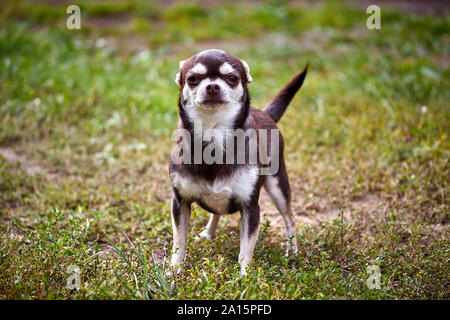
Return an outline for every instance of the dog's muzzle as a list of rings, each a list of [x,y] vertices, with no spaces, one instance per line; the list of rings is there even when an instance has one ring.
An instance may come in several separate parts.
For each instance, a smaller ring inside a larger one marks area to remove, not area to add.
[[[220,85],[213,83],[206,86],[205,91],[206,93],[204,98],[201,104],[206,105],[212,105],[210,106],[220,105],[226,103],[226,101],[224,101],[222,97]]]

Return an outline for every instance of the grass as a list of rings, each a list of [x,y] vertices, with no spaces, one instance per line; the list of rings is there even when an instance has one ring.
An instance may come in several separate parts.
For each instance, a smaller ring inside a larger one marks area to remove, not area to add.
[[[0,4],[0,145],[40,165],[38,175],[27,174],[26,165],[0,157],[0,299],[414,299],[449,299],[449,140],[450,88],[448,67],[450,15],[435,17],[411,15],[382,8],[382,30],[372,31],[365,29],[366,10],[330,2],[315,4],[274,1],[265,3],[188,5],[178,3],[163,6],[134,1],[113,4],[80,2],[83,16],[81,31],[65,30],[65,7],[22,1],[11,1]],[[193,239],[207,222],[209,214],[195,206],[193,213],[185,272],[176,278],[166,278],[163,256],[170,253],[172,237],[170,214],[170,185],[166,168],[177,118],[177,88],[173,80],[180,60],[207,46],[219,46],[248,61],[254,81],[250,87],[253,105],[261,108],[308,60],[310,68],[305,84],[279,124],[286,141],[286,154],[294,195],[294,208],[300,219],[304,214],[313,219],[323,213],[323,206],[342,208],[338,218],[311,224],[298,224],[299,257],[284,258],[283,232],[265,215],[249,276],[240,280],[237,262],[239,243],[237,216],[227,216],[220,221],[217,241],[196,243]],[[80,266],[82,287],[78,290],[67,290],[68,265]],[[381,267],[381,289],[369,289],[366,284],[370,265]],[[371,210],[353,205],[369,195],[378,201]],[[150,49],[139,52],[133,49],[136,43]]]

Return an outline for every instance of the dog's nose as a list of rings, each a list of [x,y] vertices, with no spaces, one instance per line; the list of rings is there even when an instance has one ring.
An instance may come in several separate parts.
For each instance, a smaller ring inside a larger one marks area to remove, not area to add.
[[[210,95],[215,95],[219,94],[220,90],[220,86],[217,84],[210,84],[206,86],[206,92]]]

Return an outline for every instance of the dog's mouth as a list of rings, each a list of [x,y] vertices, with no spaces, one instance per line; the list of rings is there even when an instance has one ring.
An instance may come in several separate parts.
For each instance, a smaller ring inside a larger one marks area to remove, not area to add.
[[[204,99],[200,104],[204,106],[216,107],[227,103],[227,102],[221,99]]]

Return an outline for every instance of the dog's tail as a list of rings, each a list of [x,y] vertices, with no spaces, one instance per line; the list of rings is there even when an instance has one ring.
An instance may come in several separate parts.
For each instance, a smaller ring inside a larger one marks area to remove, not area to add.
[[[290,82],[285,85],[271,101],[262,109],[277,123],[283,115],[288,106],[295,94],[301,86],[305,78],[307,72],[308,64],[307,64],[304,69],[293,78]]]

